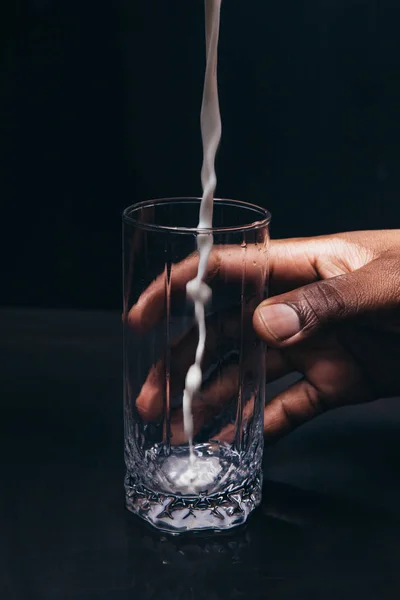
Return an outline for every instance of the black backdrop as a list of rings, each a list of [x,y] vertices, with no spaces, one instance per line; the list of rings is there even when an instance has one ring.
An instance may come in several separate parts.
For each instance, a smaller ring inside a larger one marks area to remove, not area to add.
[[[0,104],[2,272],[0,304],[13,305],[117,308],[121,305],[120,214],[125,205],[154,196],[199,195],[201,155],[199,116],[204,59],[202,0],[107,0],[4,0],[1,6],[1,95]],[[218,194],[267,205],[273,213],[272,237],[315,234],[354,229],[399,227],[400,182],[400,4],[395,0],[224,0],[222,13],[219,77],[224,138],[218,156]]]

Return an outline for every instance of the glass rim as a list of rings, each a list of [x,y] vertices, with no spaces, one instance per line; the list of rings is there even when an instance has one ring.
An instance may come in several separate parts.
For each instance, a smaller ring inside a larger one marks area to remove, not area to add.
[[[122,214],[122,218],[123,222],[136,226],[140,229],[164,232],[177,233],[188,233],[188,234],[238,232],[259,229],[269,225],[271,218],[271,213],[266,209],[254,204],[243,201],[221,198],[214,198],[214,202],[221,205],[232,206],[249,210],[259,214],[260,218],[250,223],[238,226],[227,226],[207,228],[191,227],[169,226],[147,223],[138,219],[133,218],[130,213],[137,210],[162,204],[166,204],[185,201],[189,203],[201,203],[201,197],[168,197],[148,200],[136,203],[125,208]]]

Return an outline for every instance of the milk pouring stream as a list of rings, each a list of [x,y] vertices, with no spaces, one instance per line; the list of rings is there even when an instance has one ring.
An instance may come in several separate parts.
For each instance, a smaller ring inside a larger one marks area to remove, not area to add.
[[[212,229],[213,206],[214,194],[216,186],[215,159],[216,153],[221,137],[221,122],[219,106],[217,83],[217,59],[221,0],[205,0],[206,58],[206,66],[201,113],[201,129],[203,148],[203,162],[201,174],[201,179],[203,192],[198,225],[199,229]],[[208,261],[213,244],[213,235],[209,232],[197,234],[197,243],[199,254],[199,262],[197,276],[187,284],[187,295],[194,302],[195,314],[199,335],[194,364],[189,368],[186,378],[183,399],[183,406],[184,428],[189,442],[190,456],[188,468],[183,478],[189,482],[193,482],[202,475],[196,467],[196,460],[193,449],[193,426],[192,403],[194,396],[200,389],[202,378],[202,361],[204,353],[206,337],[205,314],[205,305],[211,296],[211,290],[204,280],[207,270]]]

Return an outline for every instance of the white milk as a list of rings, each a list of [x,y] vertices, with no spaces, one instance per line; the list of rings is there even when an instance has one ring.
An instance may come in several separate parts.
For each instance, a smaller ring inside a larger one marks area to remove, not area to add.
[[[221,122],[219,106],[217,83],[217,58],[221,0],[205,0],[206,50],[206,66],[201,113],[201,130],[203,146],[203,162],[201,176],[203,194],[201,203],[198,229],[212,229],[214,191],[216,187],[215,158],[221,135]],[[190,450],[190,457],[187,470],[179,475],[180,486],[192,484],[196,487],[197,478],[201,479],[203,486],[205,473],[196,459],[193,450],[193,426],[192,403],[193,398],[200,388],[202,380],[202,371],[201,367],[204,353],[206,337],[205,316],[205,305],[211,296],[211,289],[204,281],[210,253],[213,245],[213,237],[211,232],[197,235],[197,243],[199,254],[199,263],[197,276],[187,284],[187,295],[194,301],[195,316],[198,327],[199,335],[194,364],[190,367],[186,377],[183,404],[184,429],[188,438]],[[210,483],[215,475],[214,469],[209,469]]]

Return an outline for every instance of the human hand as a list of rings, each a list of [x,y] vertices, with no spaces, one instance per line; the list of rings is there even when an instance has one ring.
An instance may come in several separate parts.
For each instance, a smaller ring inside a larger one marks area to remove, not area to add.
[[[286,286],[288,291],[265,301],[255,311],[253,323],[258,334],[271,347],[267,361],[267,372],[271,359],[274,366],[279,365],[280,372],[298,371],[303,375],[302,379],[273,399],[266,407],[264,413],[264,429],[269,441],[278,438],[323,412],[336,407],[392,396],[400,393],[400,230],[348,233],[314,238],[278,241],[273,245],[271,278],[274,284]]]
[[[398,370],[400,363],[400,231],[376,231],[344,234],[312,238],[275,241],[270,246],[270,281],[272,294],[281,294],[266,301],[255,311],[253,319],[255,332],[271,346],[267,354],[266,372],[269,381],[293,371],[302,372],[303,379],[271,401],[264,410],[264,428],[269,440],[276,439],[327,409],[396,394],[400,389]],[[221,376],[199,396],[194,406],[195,434],[238,389],[238,372],[234,365],[228,365]],[[150,328],[162,318],[164,305],[164,280],[160,278],[150,285],[128,315],[128,324],[141,330]],[[152,369],[135,404],[144,420],[154,420],[162,413],[164,367],[161,360]],[[176,391],[182,391],[186,372],[191,363],[198,332],[191,330],[174,344],[171,359],[171,386]],[[209,280],[221,279],[226,282],[236,282],[240,274],[236,252],[216,247],[212,252],[207,276]],[[196,274],[198,258],[193,256],[174,267],[174,295],[184,295],[186,283]],[[222,331],[228,342],[237,340],[239,319],[233,311],[224,317]],[[172,443],[182,443],[184,436],[179,406],[171,417]],[[246,306],[248,360],[250,364],[253,339],[251,320],[255,308],[250,301]],[[214,335],[212,318],[208,324],[205,362],[210,361],[217,342]],[[219,439],[229,439],[233,432],[229,426],[220,432]],[[248,267],[251,279],[252,259],[249,253]],[[279,314],[276,304],[283,305],[283,313]],[[246,409],[250,414],[252,409],[250,401]]]

